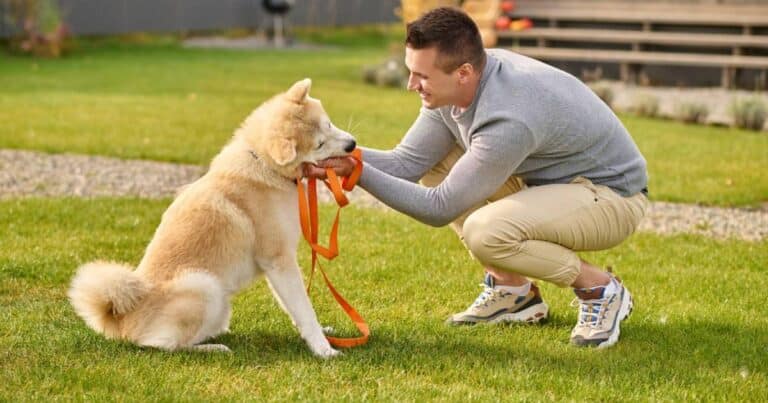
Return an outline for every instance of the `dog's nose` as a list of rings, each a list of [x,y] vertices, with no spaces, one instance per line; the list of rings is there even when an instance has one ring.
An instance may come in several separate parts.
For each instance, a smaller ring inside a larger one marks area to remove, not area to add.
[[[353,141],[350,141],[344,149],[344,151],[348,153],[353,151],[356,147],[356,141],[352,140]]]

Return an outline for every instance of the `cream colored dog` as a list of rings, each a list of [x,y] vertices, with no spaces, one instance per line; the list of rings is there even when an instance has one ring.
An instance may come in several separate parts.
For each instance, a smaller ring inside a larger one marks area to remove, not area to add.
[[[183,189],[164,214],[140,264],[136,270],[122,264],[103,262],[88,263],[78,269],[68,294],[77,314],[92,328],[110,338],[129,340],[139,345],[169,350],[188,349],[206,351],[229,351],[228,347],[220,344],[202,344],[205,340],[227,331],[231,314],[230,297],[261,274],[265,275],[276,299],[289,315],[314,354],[328,358],[339,353],[328,344],[306,293],[296,255],[300,232],[295,184],[303,163],[312,163],[329,157],[346,155],[356,147],[354,137],[332,125],[319,101],[308,96],[312,81],[306,79],[296,83],[285,93],[276,96],[258,107],[235,133],[229,144],[213,159],[209,171],[201,178]]]

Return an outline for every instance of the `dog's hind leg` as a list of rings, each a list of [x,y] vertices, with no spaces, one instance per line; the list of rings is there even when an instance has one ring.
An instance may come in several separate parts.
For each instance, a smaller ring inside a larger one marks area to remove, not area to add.
[[[229,349],[222,345],[200,345],[200,343],[220,333],[225,327],[229,317],[229,302],[219,282],[215,277],[203,272],[191,272],[181,276],[169,287],[161,303],[154,309],[150,323],[142,329],[141,334],[136,340],[138,344],[170,351],[179,350],[212,351],[222,351]]]
[[[226,334],[230,333],[230,327],[229,329],[232,314],[231,307],[231,306],[228,302],[227,307],[225,314],[225,319],[224,319],[222,327],[219,334]]]
[[[333,349],[324,335],[308,296],[301,275],[301,271],[294,259],[284,258],[280,264],[271,265],[265,272],[266,277],[274,295],[284,310],[288,313],[301,336],[307,343],[314,354],[323,358],[328,358],[340,354],[337,350]]]

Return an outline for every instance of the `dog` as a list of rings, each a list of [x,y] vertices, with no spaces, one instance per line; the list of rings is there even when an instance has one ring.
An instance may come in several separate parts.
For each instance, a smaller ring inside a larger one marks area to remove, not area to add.
[[[326,339],[304,287],[301,271],[296,258],[300,234],[296,184],[303,165],[328,158],[348,155],[356,146],[354,136],[334,126],[318,100],[308,96],[312,80],[306,79],[293,84],[288,90],[263,103],[249,115],[230,141],[212,161],[206,174],[181,190],[166,211],[136,270],[124,264],[98,261],[81,265],[74,276],[68,294],[75,311],[91,328],[109,338],[127,340],[138,345],[170,351],[183,350],[228,352],[230,348],[221,344],[203,344],[206,340],[228,331],[231,314],[230,297],[264,274],[275,297],[315,355],[326,358],[339,354]]]

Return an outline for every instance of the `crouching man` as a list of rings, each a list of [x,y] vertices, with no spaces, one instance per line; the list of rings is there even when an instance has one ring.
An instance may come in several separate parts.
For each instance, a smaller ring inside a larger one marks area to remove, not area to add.
[[[548,317],[548,307],[531,278],[573,288],[580,304],[578,320],[570,336],[573,345],[608,347],[618,342],[621,321],[629,315],[633,302],[629,291],[617,277],[579,258],[577,251],[603,250],[618,245],[634,232],[648,205],[646,163],[626,129],[612,111],[587,86],[569,74],[528,57],[498,49],[484,50],[476,24],[464,13],[452,8],[437,8],[407,26],[405,63],[410,71],[408,89],[418,93],[423,104],[419,115],[396,149],[385,151],[363,148],[364,169],[359,184],[385,204],[433,227],[450,224],[485,271],[484,290],[467,309],[447,319],[452,324],[511,322],[536,323]],[[347,159],[332,159],[306,169],[307,176],[324,176],[322,167],[333,167],[341,176],[349,173],[355,163]]]

